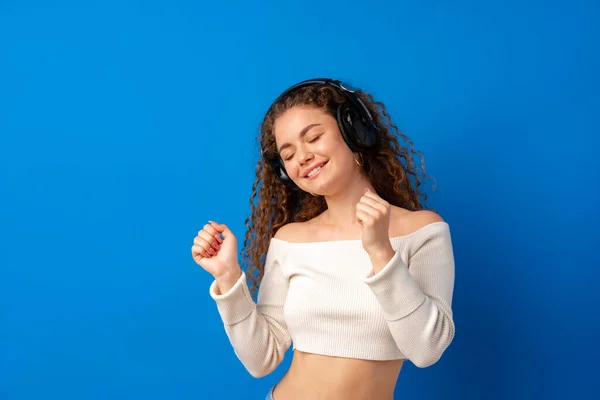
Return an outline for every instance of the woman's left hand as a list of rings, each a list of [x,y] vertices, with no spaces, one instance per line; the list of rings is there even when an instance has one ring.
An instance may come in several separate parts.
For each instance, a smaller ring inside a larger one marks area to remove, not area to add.
[[[391,208],[389,203],[367,188],[356,207],[356,219],[362,226],[362,245],[371,258],[385,258],[394,254],[388,234],[390,221],[390,212]]]

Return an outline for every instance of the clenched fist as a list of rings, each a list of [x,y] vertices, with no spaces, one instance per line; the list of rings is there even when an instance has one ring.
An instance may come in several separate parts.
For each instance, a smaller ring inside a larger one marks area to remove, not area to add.
[[[238,262],[237,249],[237,240],[235,236],[226,225],[209,221],[198,234],[194,239],[194,243],[191,249],[193,258],[195,262],[214,277],[218,282],[222,292],[225,286],[233,285],[237,280],[241,274],[241,269]]]
[[[370,256],[381,255],[379,254],[388,255],[393,251],[388,234],[390,222],[391,208],[389,203],[380,197],[377,193],[373,192],[367,188],[356,207],[356,219],[362,226],[361,238],[363,247]]]

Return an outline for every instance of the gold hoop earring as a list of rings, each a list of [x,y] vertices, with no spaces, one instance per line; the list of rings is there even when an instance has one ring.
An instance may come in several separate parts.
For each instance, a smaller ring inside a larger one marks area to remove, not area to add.
[[[364,165],[364,159],[362,155],[362,153],[358,152],[360,153],[356,153],[358,154],[361,161],[360,163],[356,158],[354,158],[356,163],[361,167],[365,166]]]

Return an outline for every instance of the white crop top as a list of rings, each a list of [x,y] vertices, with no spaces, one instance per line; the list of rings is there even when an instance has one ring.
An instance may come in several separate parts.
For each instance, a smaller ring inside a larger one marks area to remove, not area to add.
[[[300,351],[332,356],[376,360],[408,359],[419,368],[427,367],[437,362],[454,337],[455,330],[451,308],[455,276],[453,251],[449,227],[445,221],[431,223],[408,235],[389,238],[396,255],[374,276],[370,259],[359,240],[294,243],[271,238],[265,262],[265,272],[258,292],[257,303],[252,300],[246,281],[245,271],[229,292],[219,294],[214,280],[208,292],[215,301],[229,339],[236,355],[252,376],[261,377],[274,371],[291,345]]]

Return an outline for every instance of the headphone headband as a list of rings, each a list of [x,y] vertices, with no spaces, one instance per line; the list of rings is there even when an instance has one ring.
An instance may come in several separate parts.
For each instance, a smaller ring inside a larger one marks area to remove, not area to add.
[[[294,91],[301,88],[319,84],[327,84],[341,91],[349,101],[351,101],[367,118],[369,122],[373,123],[373,119],[368,109],[358,97],[354,88],[347,84],[339,80],[335,80],[331,78],[314,78],[299,82],[288,88],[275,99],[267,111],[266,115],[271,111],[274,105]]]

